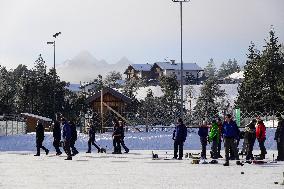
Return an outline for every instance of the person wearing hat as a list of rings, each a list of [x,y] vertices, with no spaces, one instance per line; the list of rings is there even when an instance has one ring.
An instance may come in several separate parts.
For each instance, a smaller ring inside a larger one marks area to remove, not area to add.
[[[113,144],[114,150],[112,153],[113,154],[121,154],[121,130],[119,124],[119,122],[115,119],[113,120],[114,130],[112,136],[113,140]]]
[[[72,160],[71,152],[70,148],[72,135],[71,130],[71,128],[68,122],[65,118],[62,118],[63,130],[63,134],[64,146],[64,150],[67,155],[67,158],[64,160]]]
[[[263,121],[264,120],[258,119],[257,118],[256,134],[256,139],[258,140],[259,146],[261,152],[260,154],[260,158],[258,159],[262,160],[265,159],[265,154],[267,154],[267,152],[264,144],[266,139],[266,128]]]
[[[222,165],[227,166],[229,166],[230,153],[231,155],[232,153],[235,157],[237,165],[241,165],[241,163],[239,160],[239,156],[237,150],[237,143],[239,136],[240,131],[235,121],[233,120],[231,115],[229,114],[227,114],[224,121],[222,129],[222,133],[224,137],[225,158],[226,160],[226,162]]]
[[[201,159],[206,159],[206,149],[208,137],[208,128],[207,121],[205,120],[201,123],[203,124],[199,127],[198,134],[200,138],[201,148]]]
[[[279,112],[276,116],[276,117],[278,121],[277,129],[276,130],[274,140],[276,140],[278,153],[277,160],[278,161],[284,161],[284,122],[283,118],[282,118],[280,113]]]
[[[62,154],[62,153],[59,147],[60,147],[61,135],[61,131],[60,122],[56,120],[54,123],[53,128],[53,139],[54,137],[53,145],[56,151],[56,154],[57,156]]]
[[[257,122],[256,118],[255,120],[254,118],[249,124],[245,126],[244,133],[244,139],[246,142],[245,146],[246,150],[246,160],[253,160],[254,158],[252,153],[254,145],[256,138],[256,130],[255,126]]]
[[[88,131],[89,136],[88,145],[88,149],[86,153],[91,153],[91,145],[94,145],[97,150],[98,153],[102,152],[101,151],[100,147],[96,144],[95,133],[96,135],[96,129],[94,124],[92,124],[89,129],[89,133]]]
[[[124,126],[122,121],[120,119],[119,123],[120,135],[121,136],[120,141],[122,147],[124,148],[126,154],[127,153],[129,152],[129,148],[125,145],[124,138],[125,137],[124,132]]]
[[[44,135],[44,127],[41,121],[39,121],[37,122],[36,131],[36,141],[37,153],[33,156],[40,156],[40,149],[41,147],[44,151],[45,150],[47,156],[49,152],[49,150],[42,145],[45,136]]]
[[[174,155],[173,159],[177,159],[178,157],[178,160],[182,160],[183,156],[183,146],[187,136],[187,128],[183,123],[183,122],[182,118],[178,118],[177,121],[177,125],[174,130],[172,139],[174,140]],[[179,156],[178,154],[179,151]]]
[[[216,120],[213,120],[212,123],[210,130],[209,137],[209,142],[212,142],[211,150],[212,152],[212,159],[214,159],[210,162],[211,164],[218,163],[217,159],[219,158],[218,153],[218,149],[219,137],[220,133],[219,132],[219,128]]]

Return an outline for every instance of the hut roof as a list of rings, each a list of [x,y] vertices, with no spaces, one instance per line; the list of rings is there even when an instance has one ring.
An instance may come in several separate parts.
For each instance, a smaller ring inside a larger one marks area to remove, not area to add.
[[[109,93],[125,102],[126,103],[130,104],[133,101],[130,98],[115,90],[111,88],[107,87],[108,88],[104,88],[103,91],[103,95],[106,95],[104,94]],[[88,98],[87,97],[86,103],[89,103],[101,97],[101,92],[98,92],[96,93]]]
[[[52,121],[52,119],[45,117],[33,114],[27,113],[22,113],[20,114],[26,117],[30,117],[35,118],[39,120],[50,122]]]

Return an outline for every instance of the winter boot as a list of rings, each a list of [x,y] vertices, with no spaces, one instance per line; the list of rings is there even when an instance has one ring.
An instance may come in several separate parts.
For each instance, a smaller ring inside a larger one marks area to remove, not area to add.
[[[47,149],[45,151],[47,156],[49,154],[49,150]]]
[[[40,156],[40,154],[36,154],[33,156]]]
[[[222,165],[225,166],[229,166],[229,161],[227,161]]]
[[[85,153],[91,153],[91,151],[89,150]]]
[[[212,164],[218,164],[218,161],[214,159],[210,162],[208,163]]]
[[[241,166],[245,165],[239,161],[239,160],[235,162],[237,163],[236,164]]]
[[[56,156],[58,156],[62,154],[61,150],[60,152],[58,152],[57,151]]]
[[[70,156],[65,159],[66,160],[72,160],[72,157]]]

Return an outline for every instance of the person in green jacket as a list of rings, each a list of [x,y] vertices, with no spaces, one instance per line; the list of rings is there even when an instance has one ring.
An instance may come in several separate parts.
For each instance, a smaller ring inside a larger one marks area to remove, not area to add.
[[[213,160],[209,163],[217,163],[218,155],[218,146],[220,135],[220,133],[218,125],[215,119],[214,121],[213,119],[212,124],[210,129],[209,138],[209,142],[212,143],[211,149],[212,151],[212,156]]]

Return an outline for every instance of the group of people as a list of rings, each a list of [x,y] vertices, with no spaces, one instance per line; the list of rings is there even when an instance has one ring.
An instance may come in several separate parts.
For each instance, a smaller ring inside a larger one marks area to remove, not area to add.
[[[200,136],[200,140],[202,148],[201,153],[201,158],[206,160],[206,147],[208,142],[212,143],[211,150],[211,157],[213,160],[209,163],[218,163],[217,159],[222,157],[220,153],[221,149],[221,145],[222,141],[224,142],[225,156],[225,161],[224,166],[229,166],[229,160],[237,160],[237,164],[240,164],[239,158],[239,152],[238,147],[240,139],[243,138],[244,140],[242,152],[240,154],[242,155],[246,155],[246,161],[254,160],[253,149],[256,139],[258,142],[261,153],[257,157],[259,161],[264,159],[267,152],[265,147],[266,133],[266,128],[263,121],[259,116],[252,120],[249,124],[245,126],[244,131],[241,132],[235,121],[233,120],[231,115],[227,114],[223,123],[219,117],[217,120],[213,120],[210,125],[206,122],[199,128],[198,135]],[[278,155],[276,159],[278,161],[284,161],[284,123],[283,119],[280,114],[277,114],[276,117],[278,121],[278,125],[276,130],[275,137],[277,144]]]
[[[125,137],[124,132],[124,125],[122,121],[121,120],[113,119],[112,123],[113,125],[113,131],[112,135],[113,143],[113,147],[114,151],[111,153],[116,154],[122,154],[121,149],[121,145],[124,149],[126,154],[127,153],[129,152],[129,148],[125,145],[124,138]],[[98,144],[95,142],[95,138],[96,130],[95,124],[93,124],[92,126],[91,124],[89,131],[88,150],[86,153],[91,153],[91,145],[94,145],[97,150],[98,153],[102,153],[107,151],[106,150],[105,148],[100,148]]]
[[[213,121],[209,124],[205,121],[199,128],[198,135],[200,136],[201,148],[201,158],[206,160],[206,147],[208,143],[212,143],[211,150],[211,157],[213,160],[209,163],[218,163],[217,159],[222,157],[220,153],[222,140],[224,142],[225,156],[225,161],[224,166],[229,166],[229,160],[237,160],[236,163],[240,165],[238,148],[240,137],[244,139],[243,147],[241,155],[246,155],[246,161],[254,160],[253,149],[256,140],[258,141],[261,153],[259,155],[258,160],[264,160],[267,153],[265,146],[266,134],[266,128],[263,121],[259,116],[252,120],[249,124],[245,126],[244,131],[241,132],[235,121],[233,120],[231,115],[227,114],[224,121],[219,118]],[[72,160],[72,157],[79,153],[75,146],[75,143],[77,139],[77,133],[75,124],[72,121],[68,122],[64,117],[59,121],[55,121],[53,128],[53,139],[54,137],[53,145],[56,151],[56,155],[61,155],[60,145],[62,146],[67,156],[66,160]],[[180,161],[183,157],[183,148],[187,135],[187,128],[184,124],[182,119],[180,117],[177,121],[177,125],[174,130],[172,139],[174,140],[174,159],[179,159]],[[112,136],[113,140],[113,154],[121,154],[122,146],[127,154],[129,150],[125,144],[124,139],[124,125],[121,120],[113,119],[112,123],[114,127]],[[278,161],[284,161],[284,121],[280,114],[277,114],[278,125],[275,134],[275,138],[277,145],[278,155],[276,159]],[[36,142],[37,152],[34,156],[40,156],[40,149],[43,149],[48,156],[49,150],[42,145],[44,138],[44,128],[42,123],[38,122],[36,129]],[[100,147],[96,144],[95,139],[96,128],[93,124],[89,130],[88,149],[86,153],[91,153],[91,145],[94,145],[100,153],[106,152],[106,149]],[[63,144],[61,141],[61,123],[63,126],[62,132]]]
[[[77,132],[75,124],[71,121],[69,122],[64,118],[63,117],[60,121],[58,120],[54,122],[53,127],[53,139],[54,137],[53,145],[56,151],[56,155],[58,156],[62,154],[61,149],[60,151],[60,146],[63,146],[63,148],[66,154],[67,154],[67,158],[64,160],[72,160],[72,156],[74,156],[79,153],[75,146],[75,143],[77,139]],[[36,128],[36,141],[37,153],[33,156],[40,156],[40,149],[43,149],[45,152],[47,156],[49,152],[49,150],[42,145],[42,144],[44,140],[44,127],[42,123],[43,122],[38,121]],[[60,122],[61,122],[63,126],[62,133],[63,143],[61,143],[61,126]]]
[[[72,156],[74,156],[79,153],[75,146],[77,139],[77,133],[76,126],[73,121],[68,121],[64,118],[59,119],[61,120],[56,120],[53,125],[52,132],[53,130],[53,145],[56,151],[56,155],[58,156],[62,154],[60,147],[62,147],[67,155],[67,158],[64,160],[72,160]],[[113,139],[113,145],[114,149],[113,154],[121,154],[121,145],[124,149],[126,153],[130,152],[124,142],[124,126],[121,120],[113,119],[114,130],[112,135]],[[36,141],[37,153],[33,156],[40,156],[40,149],[43,149],[48,156],[49,150],[43,146],[44,136],[44,127],[42,122],[38,121],[36,128]],[[91,153],[91,146],[94,145],[99,153],[106,152],[106,149],[99,147],[95,140],[96,128],[94,124],[90,126],[89,131],[88,149],[86,153]],[[62,125],[62,135],[61,132],[61,123]],[[63,141],[61,140],[63,137]]]

